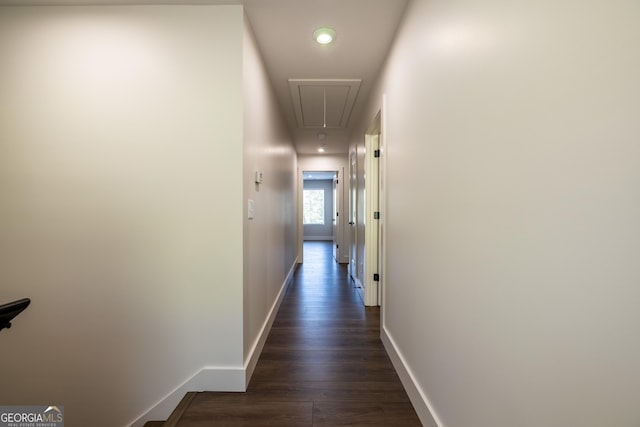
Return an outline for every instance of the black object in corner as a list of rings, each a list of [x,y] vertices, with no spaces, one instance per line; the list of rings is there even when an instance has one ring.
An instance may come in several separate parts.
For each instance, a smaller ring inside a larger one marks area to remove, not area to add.
[[[31,301],[28,297],[5,304],[0,305],[0,330],[11,327],[11,321],[19,314],[28,307]]]

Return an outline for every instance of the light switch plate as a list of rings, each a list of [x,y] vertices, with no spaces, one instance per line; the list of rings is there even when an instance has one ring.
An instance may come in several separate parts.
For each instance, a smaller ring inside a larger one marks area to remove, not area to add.
[[[248,219],[250,220],[254,219],[254,202],[252,199],[248,199],[248,211],[247,216],[248,214]]]

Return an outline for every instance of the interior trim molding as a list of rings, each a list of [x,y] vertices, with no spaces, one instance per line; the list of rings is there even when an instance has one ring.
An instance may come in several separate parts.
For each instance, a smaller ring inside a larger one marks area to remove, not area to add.
[[[294,273],[299,263],[297,256],[286,276],[278,294],[264,323],[259,334],[254,343],[245,361],[244,367],[246,375],[245,376],[245,391],[248,386],[250,380],[256,366],[261,353],[274,321],[284,296],[286,290],[291,282]]]
[[[361,300],[363,305],[365,304],[364,292],[364,288],[361,281],[360,281],[358,277],[352,275],[350,276],[354,283],[354,287],[357,293]]]
[[[433,406],[422,389],[418,384],[411,370],[385,326],[381,324],[381,339],[386,350],[399,377],[420,420],[424,427],[445,427],[439,419],[433,408]]]
[[[129,427],[143,427],[147,421],[158,420],[166,420],[188,392],[197,391],[225,391],[229,392],[238,391],[245,391],[245,369],[241,367],[205,367],[200,370],[174,389],[130,424]]]
[[[358,79],[289,79],[288,81],[298,128],[314,129],[323,127],[328,129],[347,128],[362,80]],[[342,114],[328,116],[322,113],[323,109],[314,108],[314,106],[326,104],[325,111],[338,111]]]
[[[296,258],[283,282],[282,286],[258,337],[255,342],[244,365],[240,367],[204,367],[170,392],[163,398],[132,422],[128,427],[143,427],[147,421],[158,420],[166,420],[188,392],[210,391],[229,392],[244,392],[259,358],[287,288],[298,265],[298,258]]]

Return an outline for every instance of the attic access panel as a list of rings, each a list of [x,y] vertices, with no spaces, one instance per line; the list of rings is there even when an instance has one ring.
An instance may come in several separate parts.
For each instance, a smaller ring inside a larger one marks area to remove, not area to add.
[[[298,128],[346,128],[348,124],[359,90],[361,79],[288,79]]]

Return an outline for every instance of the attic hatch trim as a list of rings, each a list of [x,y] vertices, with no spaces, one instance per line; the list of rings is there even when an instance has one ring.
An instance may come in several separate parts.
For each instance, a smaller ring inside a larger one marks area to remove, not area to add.
[[[289,79],[288,81],[298,128],[305,129],[317,129],[326,127],[328,129],[338,129],[347,128],[362,80],[358,79]],[[335,122],[328,122],[324,110],[323,102],[327,102],[327,92],[334,95],[329,97],[327,107],[333,116],[339,119]],[[317,105],[318,113],[313,109],[305,108],[304,105]],[[315,88],[315,94],[319,94],[315,100],[313,94]]]

